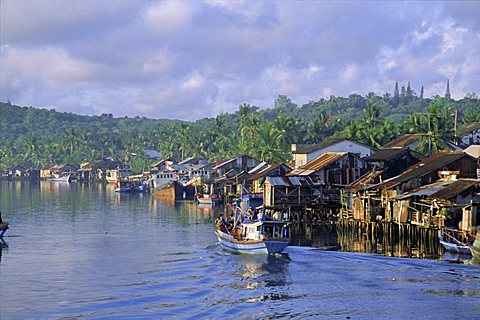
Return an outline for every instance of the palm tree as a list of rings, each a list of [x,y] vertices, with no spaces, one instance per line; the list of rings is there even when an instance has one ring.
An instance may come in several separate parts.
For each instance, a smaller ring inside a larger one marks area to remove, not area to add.
[[[267,121],[263,123],[257,127],[257,138],[255,142],[255,149],[257,153],[256,155],[260,160],[268,162],[273,163],[283,162],[287,160],[288,156],[286,152],[280,147],[282,139],[282,134],[275,126],[274,122]]]

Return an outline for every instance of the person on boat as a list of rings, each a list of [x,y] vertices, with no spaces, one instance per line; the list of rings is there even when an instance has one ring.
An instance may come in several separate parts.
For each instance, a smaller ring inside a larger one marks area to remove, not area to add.
[[[223,217],[221,213],[216,219],[215,222],[216,227],[219,229],[220,229],[223,224]]]

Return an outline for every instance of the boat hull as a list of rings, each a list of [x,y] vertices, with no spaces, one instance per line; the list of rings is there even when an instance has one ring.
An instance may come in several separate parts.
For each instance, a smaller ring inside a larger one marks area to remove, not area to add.
[[[287,240],[257,240],[259,241],[251,240],[237,240],[232,236],[217,229],[216,234],[220,244],[226,249],[232,251],[241,253],[254,254],[269,254],[282,253],[289,243]]]
[[[471,253],[469,246],[465,246],[452,243],[444,241],[440,241],[440,242],[446,251],[449,252],[459,254],[463,254],[470,255]]]

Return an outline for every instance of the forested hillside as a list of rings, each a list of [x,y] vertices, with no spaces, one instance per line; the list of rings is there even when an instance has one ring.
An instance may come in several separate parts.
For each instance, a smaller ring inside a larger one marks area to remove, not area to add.
[[[220,114],[215,118],[207,118],[192,122],[139,118],[115,118],[110,114],[89,117],[30,107],[21,107],[6,103],[0,103],[0,168],[7,168],[18,164],[28,167],[39,167],[54,163],[71,163],[77,165],[85,161],[106,157],[125,160],[138,170],[149,163],[144,151],[151,149],[159,151],[163,157],[172,156],[177,159],[193,156],[207,157],[212,160],[230,158],[244,153],[266,161],[281,162],[289,161],[290,143],[318,143],[331,136],[351,138],[369,145],[379,147],[403,133],[425,133],[425,145],[430,144],[435,151],[444,147],[440,139],[454,140],[454,123],[457,115],[457,125],[480,121],[480,101],[475,93],[470,93],[463,99],[456,101],[451,99],[447,90],[445,97],[423,98],[423,87],[419,96],[407,85],[399,90],[397,85],[392,96],[387,93],[380,97],[372,93],[362,96],[353,94],[348,97],[330,97],[298,106],[286,96],[280,96],[275,100],[273,108],[262,109],[243,103],[235,113]]]

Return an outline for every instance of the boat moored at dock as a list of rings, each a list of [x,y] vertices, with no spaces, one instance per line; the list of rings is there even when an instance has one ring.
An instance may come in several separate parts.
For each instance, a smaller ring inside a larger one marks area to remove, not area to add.
[[[460,254],[471,255],[471,251],[469,245],[457,239],[455,236],[454,230],[446,229],[446,228],[440,230],[440,242],[446,251],[452,253]]]

